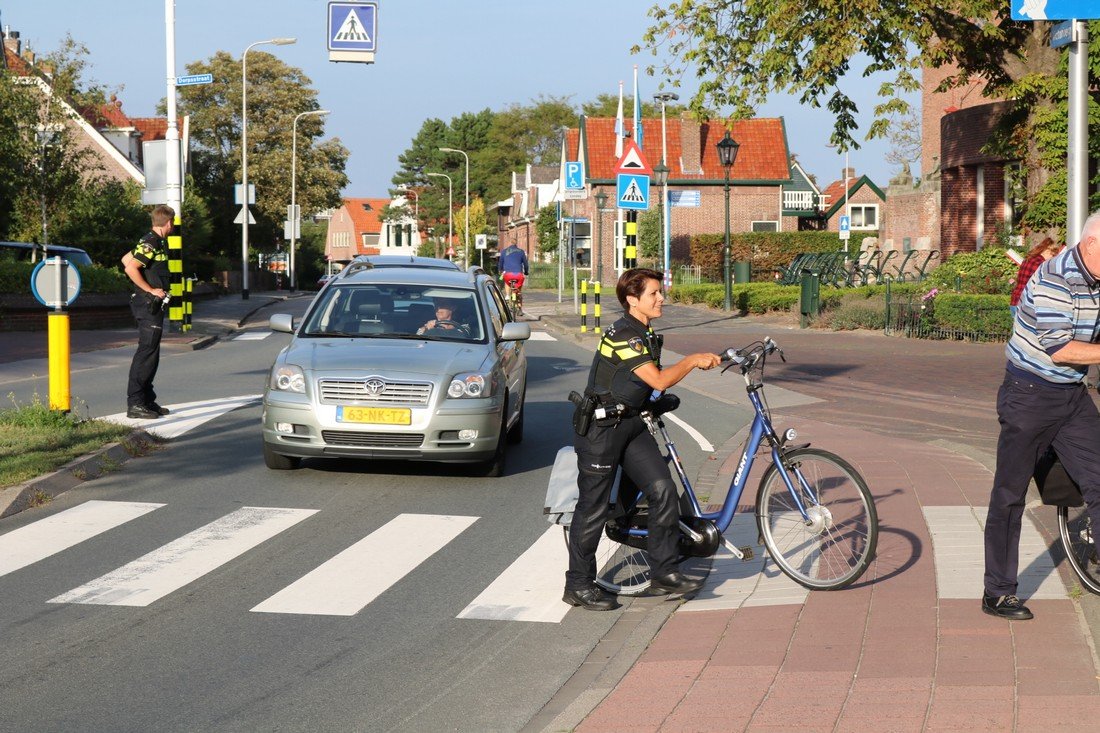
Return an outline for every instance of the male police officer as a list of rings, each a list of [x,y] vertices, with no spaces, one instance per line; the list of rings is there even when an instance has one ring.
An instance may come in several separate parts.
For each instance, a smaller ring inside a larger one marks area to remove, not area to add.
[[[153,382],[159,363],[163,321],[163,306],[169,283],[167,237],[172,230],[175,213],[171,207],[162,205],[155,208],[151,214],[152,230],[141,239],[132,251],[125,254],[122,259],[125,272],[135,286],[135,292],[131,297],[131,309],[138,325],[139,337],[129,374],[127,397],[127,417],[139,419],[155,419],[170,412],[157,404]]]
[[[651,588],[668,593],[689,593],[701,587],[703,581],[685,576],[678,571],[678,495],[667,465],[655,441],[638,414],[652,397],[680,382],[693,368],[710,369],[720,363],[718,354],[695,353],[667,368],[660,367],[660,339],[652,330],[650,322],[661,315],[664,299],[661,289],[661,274],[651,269],[634,269],[624,272],[616,285],[616,294],[627,313],[606,330],[593,361],[585,394],[612,410],[613,416],[594,420],[576,440],[579,497],[569,530],[569,568],[566,574],[564,602],[591,610],[609,610],[619,607],[613,596],[595,585],[596,567],[595,553],[605,524],[614,477],[619,466],[646,496],[649,504],[648,549],[651,561]]]

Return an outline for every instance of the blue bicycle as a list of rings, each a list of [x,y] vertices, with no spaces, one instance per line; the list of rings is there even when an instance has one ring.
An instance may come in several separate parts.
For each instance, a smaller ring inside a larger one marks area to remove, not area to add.
[[[654,437],[660,436],[666,447],[666,458],[674,467],[685,492],[681,495],[680,550],[683,557],[711,557],[724,545],[739,559],[752,559],[753,546],[737,547],[721,536],[731,524],[759,448],[766,442],[773,461],[762,476],[755,507],[758,541],[782,572],[801,585],[814,590],[835,590],[848,586],[862,576],[876,553],[878,522],[874,501],[863,478],[849,463],[827,451],[791,443],[797,436],[793,428],[777,435],[763,393],[763,368],[769,355],[783,353],[772,339],[766,338],[741,350],[729,349],[721,356],[726,370],[739,366],[755,416],[724,503],[716,513],[702,511],[675,446],[660,416],[644,412],[643,417]],[[647,540],[647,510],[640,490],[623,488],[612,500],[612,512],[604,530],[610,542],[601,542],[597,583],[608,591],[623,595],[638,595],[649,589],[649,563],[644,551]]]

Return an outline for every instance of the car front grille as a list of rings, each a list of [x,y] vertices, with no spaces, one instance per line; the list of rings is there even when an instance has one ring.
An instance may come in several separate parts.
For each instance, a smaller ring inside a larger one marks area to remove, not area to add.
[[[322,431],[323,439],[327,444],[341,446],[387,448],[412,448],[422,446],[424,439],[424,435],[419,433],[388,433],[345,431],[330,431]]]
[[[385,381],[373,378],[369,379],[321,379],[319,383],[321,403],[333,404],[362,403],[381,404],[427,405],[432,391],[432,383],[406,383]],[[371,388],[379,381],[384,385],[377,390]]]

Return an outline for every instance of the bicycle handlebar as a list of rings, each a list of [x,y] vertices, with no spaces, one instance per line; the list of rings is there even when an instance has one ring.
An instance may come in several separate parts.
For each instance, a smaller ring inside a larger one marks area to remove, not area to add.
[[[742,373],[746,373],[755,366],[758,361],[773,353],[778,353],[784,362],[785,357],[783,352],[771,337],[765,337],[762,342],[756,342],[740,350],[731,347],[722,352],[720,356],[720,363],[727,363],[731,366],[737,365],[741,368]]]

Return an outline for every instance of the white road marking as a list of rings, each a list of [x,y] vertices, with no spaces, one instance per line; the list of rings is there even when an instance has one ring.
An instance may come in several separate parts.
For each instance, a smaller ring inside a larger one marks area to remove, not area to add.
[[[529,340],[534,341],[556,341],[558,340],[546,331],[539,331],[533,330]]]
[[[932,538],[938,595],[940,598],[979,599],[984,585],[984,528],[987,511],[986,507],[952,506],[929,506],[922,509]],[[1048,550],[1048,545],[1030,519],[1025,516],[1021,531],[1019,554],[1018,595],[1025,599],[1065,599],[1067,592]]]
[[[40,520],[0,536],[0,577],[57,553],[163,506],[158,503],[120,502],[92,500]]]
[[[389,522],[290,585],[250,610],[254,612],[352,616],[477,521],[478,517],[434,515],[401,514]]]
[[[254,547],[314,514],[316,510],[281,508],[243,507],[89,583],[56,597],[48,602],[132,606],[146,606],[201,577]]]
[[[564,586],[564,573],[568,563],[568,555],[561,526],[553,525],[459,614],[456,618],[560,623],[571,607],[561,600]]]
[[[158,419],[146,420],[127,418],[125,412],[106,416],[101,419],[131,427],[141,428],[164,439],[176,438],[211,420],[236,409],[256,403],[262,399],[262,395],[256,394],[176,404],[164,406],[170,409],[171,413]]]
[[[714,452],[714,447],[701,433],[685,422],[671,413],[666,413],[663,417],[669,420],[680,427],[692,437],[704,452]]]
[[[273,333],[271,330],[250,330],[242,332],[230,340],[234,341],[241,340],[261,340],[265,339]]]

